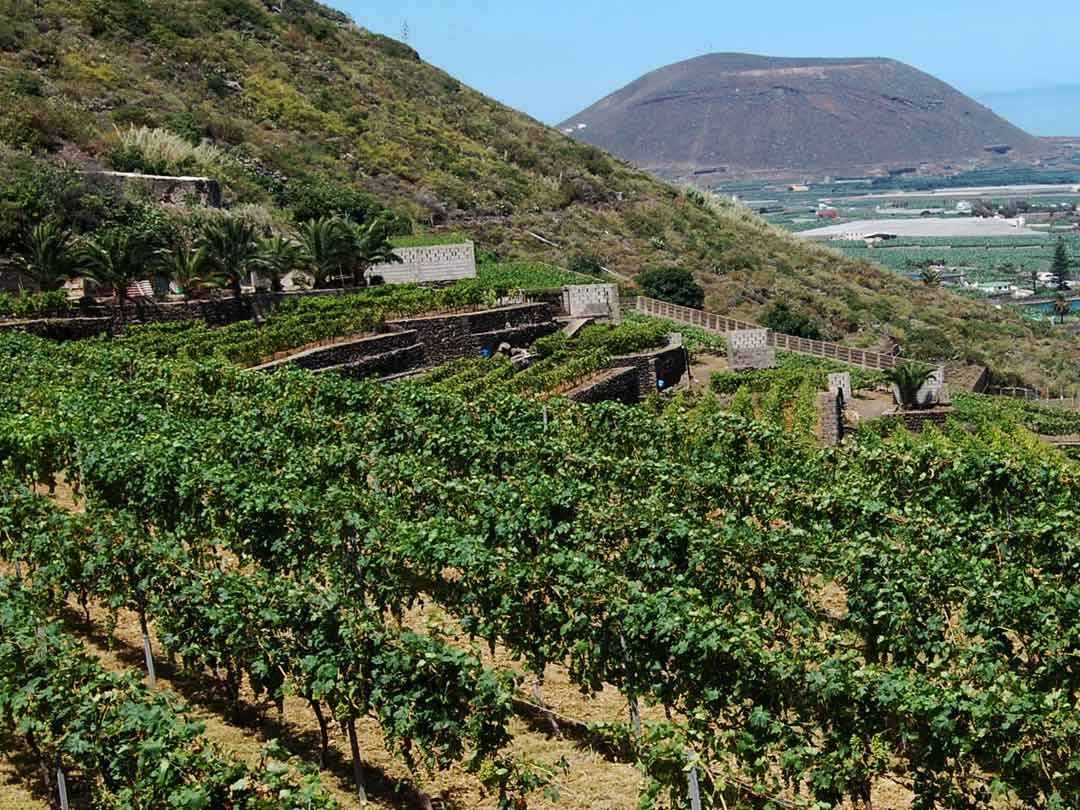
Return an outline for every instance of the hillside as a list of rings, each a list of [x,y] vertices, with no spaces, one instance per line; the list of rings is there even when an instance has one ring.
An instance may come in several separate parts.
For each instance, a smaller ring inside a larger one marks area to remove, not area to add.
[[[680,265],[695,271],[706,288],[709,307],[739,317],[755,319],[779,297],[820,322],[828,337],[866,346],[899,345],[920,356],[968,359],[1043,386],[1080,381],[1074,362],[1076,343],[1007,313],[907,282],[873,265],[846,260],[833,252],[800,243],[737,207],[680,191],[473,91],[397,42],[365,31],[339,13],[310,2],[289,2],[287,12],[275,13],[262,3],[215,0],[51,0],[0,0],[0,250],[13,248],[35,217],[56,216],[77,230],[88,231],[111,219],[149,216],[116,205],[88,182],[44,170],[44,164],[97,168],[164,168],[125,147],[121,135],[134,125],[168,131],[195,144],[169,171],[210,174],[223,181],[225,203],[273,227],[288,229],[296,219],[339,206],[359,211],[377,201],[398,211],[404,227],[464,230],[490,255],[566,264],[576,253],[592,254],[624,278],[653,266]],[[194,217],[196,212],[171,209],[170,218]]]
[[[1019,153],[1038,151],[1039,141],[938,79],[895,60],[876,58],[840,59],[791,59],[738,54],[710,54],[653,71],[564,122],[560,129],[647,169],[670,176],[723,169],[725,174],[752,171],[832,172],[988,157],[988,147],[1008,147]]]

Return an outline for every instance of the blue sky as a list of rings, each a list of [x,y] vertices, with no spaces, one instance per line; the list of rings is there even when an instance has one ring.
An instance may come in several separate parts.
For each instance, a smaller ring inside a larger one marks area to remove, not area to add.
[[[889,56],[916,66],[977,97],[1032,88],[1080,84],[1080,2],[1020,3],[1002,0],[910,0],[882,3],[871,0],[767,0],[733,3],[722,0],[669,0],[662,2],[595,0],[524,2],[517,0],[399,0],[374,4],[350,0],[330,0],[366,28],[400,38],[404,20],[409,21],[409,41],[422,57],[476,88],[549,124],[557,123],[651,69],[708,52],[737,51],[782,56]],[[1062,119],[1078,122],[1055,134],[1080,134],[1080,95],[1072,110],[1062,110]]]

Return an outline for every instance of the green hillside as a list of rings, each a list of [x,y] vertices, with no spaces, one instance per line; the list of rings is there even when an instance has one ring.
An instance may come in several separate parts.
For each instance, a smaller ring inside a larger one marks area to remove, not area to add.
[[[469,232],[483,249],[504,259],[530,259],[566,264],[577,254],[594,254],[608,268],[628,278],[649,266],[680,265],[695,270],[707,290],[709,308],[747,318],[757,318],[778,297],[819,321],[828,337],[870,347],[899,343],[909,355],[976,361],[1042,386],[1080,382],[1075,342],[1009,314],[901,280],[891,273],[794,240],[729,204],[681,192],[467,88],[399,42],[364,31],[341,14],[305,0],[291,0],[279,14],[267,3],[218,0],[0,0],[0,249],[10,252],[34,217],[58,215],[78,230],[92,229],[110,217],[150,217],[137,201],[121,205],[74,175],[42,173],[41,164],[210,175],[222,180],[227,204],[241,207],[268,227],[287,228],[294,219],[332,208],[362,213],[382,204],[400,214],[400,230],[444,229]],[[155,150],[134,141],[131,128],[144,128],[166,144]],[[172,210],[162,228],[189,215]]]

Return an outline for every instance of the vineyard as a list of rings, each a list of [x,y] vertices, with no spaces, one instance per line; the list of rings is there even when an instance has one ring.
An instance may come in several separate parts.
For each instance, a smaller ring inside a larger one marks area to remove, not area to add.
[[[0,729],[22,743],[35,767],[25,774],[56,798],[60,779],[95,808],[148,806],[135,797],[158,796],[157,807],[333,807],[313,769],[272,748],[256,766],[234,763],[202,739],[183,711],[129,675],[103,675],[75,637],[52,621],[68,605],[137,615],[144,637],[146,680],[163,654],[216,683],[236,710],[242,692],[271,706],[298,699],[307,705],[323,736],[344,734],[350,745],[357,802],[370,777],[356,724],[377,723],[385,745],[421,785],[449,769],[471,775],[491,807],[516,808],[552,800],[567,762],[514,751],[512,725],[528,682],[541,700],[548,665],[560,665],[586,696],[612,686],[625,697],[623,720],[591,725],[588,746],[640,769],[640,807],[701,807],[1066,808],[1080,792],[1077,555],[1075,465],[984,405],[982,419],[922,437],[863,431],[843,449],[823,449],[790,430],[724,411],[712,397],[675,399],[667,408],[579,407],[555,398],[541,405],[504,387],[460,385],[471,364],[390,386],[294,371],[253,375],[222,359],[228,352],[182,349],[183,329],[168,350],[147,351],[136,329],[130,339],[58,345],[20,334],[0,335],[0,550],[5,572],[0,653]],[[638,324],[578,338],[579,358],[655,345],[664,325]],[[84,511],[67,513],[43,493],[64,475]],[[440,609],[453,627],[417,626],[406,618],[422,605]],[[493,663],[468,638],[506,654]],[[779,369],[812,381],[819,369]],[[554,338],[549,357],[568,351]],[[148,743],[125,748],[125,735]]]
[[[984,281],[1016,278],[1017,273],[1028,274],[1021,282],[1030,283],[1031,272],[1050,272],[1056,240],[1047,238],[958,238],[944,239],[898,239],[877,247],[869,247],[863,242],[834,242],[829,244],[848,256],[877,263],[899,272],[909,273],[929,265],[940,265],[952,268],[965,268],[970,281]],[[1066,241],[1070,256],[1080,257],[1080,237],[1067,237]]]

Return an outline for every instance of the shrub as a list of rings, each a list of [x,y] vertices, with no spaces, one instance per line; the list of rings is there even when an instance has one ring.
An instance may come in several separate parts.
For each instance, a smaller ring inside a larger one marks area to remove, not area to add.
[[[698,284],[689,270],[673,266],[647,270],[638,276],[637,282],[648,296],[679,305],[700,309],[704,303],[705,292],[703,288]]]
[[[8,293],[0,293],[0,318],[12,316],[22,317],[69,309],[70,304],[66,290],[55,290],[46,292],[26,293],[18,296],[14,296]]]
[[[736,391],[729,407],[730,412],[737,415],[748,419],[752,419],[754,415],[754,410],[753,397],[748,386],[744,385],[740,385]]]
[[[798,337],[816,340],[822,339],[820,326],[808,316],[802,313],[791,310],[785,302],[780,301],[773,304],[762,320],[762,324],[773,331]]]
[[[153,174],[177,174],[188,173],[211,174],[219,172],[227,158],[217,147],[206,144],[194,145],[180,136],[168,130],[134,126],[124,130],[116,129],[116,144],[109,155],[110,164],[117,170]]]
[[[568,267],[570,271],[588,275],[599,276],[603,274],[603,270],[599,258],[592,254],[583,254],[579,253],[571,257]]]
[[[344,185],[316,176],[301,176],[285,184],[276,195],[279,204],[290,209],[295,220],[302,223],[326,217],[338,217],[356,222],[363,222],[382,213],[383,207],[369,195],[353,187]],[[411,233],[411,228],[401,235]]]

